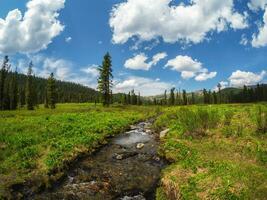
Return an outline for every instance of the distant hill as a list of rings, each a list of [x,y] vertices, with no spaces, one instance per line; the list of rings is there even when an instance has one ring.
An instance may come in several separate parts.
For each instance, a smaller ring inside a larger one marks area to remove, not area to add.
[[[62,103],[88,102],[92,102],[96,100],[99,96],[97,91],[91,88],[84,86],[80,84],[69,82],[56,80],[57,95],[57,102]],[[44,102],[46,85],[47,83],[47,79],[39,77],[35,77],[33,78],[35,89],[36,99],[35,101],[40,104]],[[18,82],[19,98],[25,98],[25,91],[27,76],[23,74],[18,74]]]

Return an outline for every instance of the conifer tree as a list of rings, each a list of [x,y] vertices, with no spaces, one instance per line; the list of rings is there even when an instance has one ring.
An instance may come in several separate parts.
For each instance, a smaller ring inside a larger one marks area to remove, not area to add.
[[[218,103],[217,96],[216,92],[214,90],[213,93],[213,103],[216,104]]]
[[[188,102],[186,90],[183,90],[183,104],[186,105],[188,104]]]
[[[51,72],[50,76],[47,81],[47,97],[48,105],[51,109],[55,109],[56,105],[56,87],[55,83],[54,74],[52,73]]]
[[[10,84],[10,89],[9,93],[10,99],[10,109],[13,110],[17,109],[18,103],[18,91],[17,76],[17,69],[13,75],[12,73],[12,76]]]
[[[26,99],[27,109],[30,110],[34,110],[34,93],[33,86],[34,88],[33,81],[33,69],[32,71],[33,64],[31,61],[28,68],[27,78],[26,89]]]
[[[109,106],[111,101],[111,96],[112,78],[113,78],[112,71],[112,64],[111,57],[108,52],[104,57],[102,64],[98,69],[99,70],[98,87],[99,90],[102,95],[103,103],[104,106]]]
[[[164,95],[164,105],[167,105],[167,90],[165,90]]]
[[[8,56],[5,56],[3,62],[2,67],[1,65],[0,76],[0,110],[4,110],[5,108],[4,109],[5,96],[7,95],[5,91],[6,80],[7,78],[8,71],[10,67],[9,63],[9,59]]]
[[[172,88],[170,91],[169,104],[170,105],[174,105],[175,103],[175,93],[174,95],[175,88]]]
[[[191,97],[191,103],[194,104],[195,104],[195,94],[196,93],[192,92]]]

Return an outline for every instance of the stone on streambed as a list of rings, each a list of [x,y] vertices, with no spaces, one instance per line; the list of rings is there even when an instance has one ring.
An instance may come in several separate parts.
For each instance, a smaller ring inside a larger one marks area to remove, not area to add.
[[[171,129],[167,129],[165,130],[160,132],[160,138],[164,138],[170,130]]]
[[[122,153],[115,153],[113,157],[114,158],[117,160],[123,160],[137,155],[139,153],[135,152],[124,152]]]
[[[137,149],[141,149],[145,146],[144,143],[138,143],[136,146]]]

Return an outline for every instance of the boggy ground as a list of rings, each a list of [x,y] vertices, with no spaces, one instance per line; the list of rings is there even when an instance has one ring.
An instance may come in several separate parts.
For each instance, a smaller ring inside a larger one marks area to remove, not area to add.
[[[160,171],[164,165],[164,161],[157,156],[157,150],[159,143],[155,136],[150,129],[151,123],[149,122],[143,122],[131,127],[133,128],[131,130],[114,138],[105,146],[92,156],[89,156],[76,163],[71,170],[67,173],[68,177],[60,186],[39,196],[35,196],[36,199],[85,199],[96,200],[103,199],[107,200],[111,199],[136,200],[155,199],[155,192],[160,176]]]

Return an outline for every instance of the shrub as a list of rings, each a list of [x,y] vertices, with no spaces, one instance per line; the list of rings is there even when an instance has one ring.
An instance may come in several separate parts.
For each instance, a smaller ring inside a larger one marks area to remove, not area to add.
[[[257,132],[263,134],[267,133],[267,111],[262,109],[262,108],[263,107],[259,106],[256,114],[256,118]]]
[[[195,111],[191,109],[185,108],[181,108],[179,113],[179,117],[178,118],[179,122],[184,129],[184,131],[185,135],[195,137],[201,136],[205,136],[207,132],[208,129],[212,129],[216,127],[218,124],[220,118],[217,110],[211,110],[207,109],[199,108]]]

